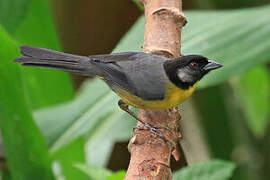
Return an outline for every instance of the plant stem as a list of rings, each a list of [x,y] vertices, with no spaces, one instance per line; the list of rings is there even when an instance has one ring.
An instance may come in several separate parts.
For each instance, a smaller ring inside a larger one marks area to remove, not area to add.
[[[167,110],[146,110],[140,109],[138,116],[146,122],[153,125],[169,128],[174,133],[170,133],[168,130],[160,129],[169,141],[165,141],[147,130],[135,130],[134,134],[129,143],[129,150],[131,154],[131,159],[125,180],[152,179],[159,180],[172,179],[172,172],[170,168],[170,159],[172,154],[176,160],[180,159],[177,148],[181,134],[179,130],[179,125],[180,115],[177,107]],[[141,2],[144,6],[145,12],[145,29],[143,51],[147,53],[151,53],[171,58],[176,58],[180,56],[181,40],[181,28],[185,25],[186,20],[182,11],[182,0],[141,0]],[[138,122],[138,126],[143,125]]]

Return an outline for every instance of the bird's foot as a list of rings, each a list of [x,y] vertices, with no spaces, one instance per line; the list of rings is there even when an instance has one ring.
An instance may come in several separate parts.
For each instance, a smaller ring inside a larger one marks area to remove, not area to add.
[[[166,143],[167,141],[167,140],[163,133],[159,130],[158,130],[159,128],[155,126],[153,126],[147,123],[146,123],[142,126],[138,126],[134,127],[134,129],[143,130],[150,130],[150,132],[158,136],[164,140]]]

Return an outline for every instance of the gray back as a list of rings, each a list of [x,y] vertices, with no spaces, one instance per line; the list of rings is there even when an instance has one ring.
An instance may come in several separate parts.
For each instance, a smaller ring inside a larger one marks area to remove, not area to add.
[[[130,84],[132,84],[132,85],[135,90],[134,94],[146,100],[158,100],[163,99],[164,95],[165,95],[165,91],[168,80],[163,67],[164,59],[140,59],[136,61],[136,63],[129,61],[120,63],[120,66],[122,66],[128,79]]]
[[[164,69],[163,64],[167,58],[155,55],[143,53],[135,53],[127,54],[126,60],[124,60],[117,55],[116,61],[113,62],[114,56],[102,61],[105,63],[98,63],[101,68],[105,71],[105,80],[108,85],[113,89],[120,88],[125,90],[132,94],[140,97],[145,100],[158,100],[163,99],[168,81],[169,81],[165,73]]]

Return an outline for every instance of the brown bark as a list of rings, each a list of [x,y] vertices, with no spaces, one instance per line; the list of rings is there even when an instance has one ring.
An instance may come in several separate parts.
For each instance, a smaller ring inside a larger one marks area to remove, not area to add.
[[[147,130],[135,130],[134,134],[129,143],[129,150],[131,154],[131,159],[125,180],[140,180],[144,179],[161,180],[172,179],[172,173],[170,167],[170,158],[172,154],[176,160],[179,160],[179,154],[176,148],[181,136],[179,129],[179,125],[180,115],[177,107],[167,110],[146,110],[140,109],[138,116],[146,122],[153,125],[166,127],[170,129],[172,133],[165,129],[160,129],[169,141],[165,141],[161,138]],[[182,0],[141,0],[141,2],[145,8],[145,29],[143,49],[144,52],[156,54],[167,57],[176,58],[180,56],[181,40],[181,28],[185,25],[186,20],[182,11]],[[142,124],[138,123],[139,127]]]

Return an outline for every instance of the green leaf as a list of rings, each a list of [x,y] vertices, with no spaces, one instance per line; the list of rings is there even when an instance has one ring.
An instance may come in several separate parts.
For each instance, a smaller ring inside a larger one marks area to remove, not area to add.
[[[178,171],[174,173],[173,179],[176,180],[228,180],[232,175],[234,168],[235,170],[235,166],[233,163],[221,160],[213,160],[211,161],[189,166]]]
[[[14,32],[16,30],[17,26],[24,17],[26,14],[27,9],[29,4],[29,0],[0,0],[0,21],[5,29],[10,32]]]
[[[270,119],[269,118],[270,112],[269,108],[270,104],[270,81],[269,74],[266,67],[262,66],[259,66],[246,73],[242,76],[234,83],[232,85],[236,93],[237,97],[244,112],[245,117],[250,128],[254,134],[258,137],[262,137],[266,129]]]
[[[24,75],[28,96],[33,108],[35,109],[61,103],[62,102],[69,100],[73,97],[73,89],[72,84],[69,77],[67,73],[59,71],[55,71],[43,69],[31,68],[24,68]],[[58,40],[51,13],[48,0],[29,0],[29,5],[25,17],[20,23],[13,35],[20,43],[39,47],[52,48],[50,49],[60,50],[60,46]]]
[[[76,164],[75,167],[79,169],[82,172],[88,175],[90,179],[91,180],[104,180],[112,174],[112,172],[108,170],[103,168],[91,167],[87,165],[81,164]]]
[[[6,31],[10,34],[12,38],[21,44],[55,49],[60,50],[59,44],[48,2],[48,0],[7,0],[9,1],[0,0],[0,24],[5,27]],[[64,72],[33,68],[23,68],[22,78],[23,77],[26,95],[32,109],[35,109],[60,103],[69,100],[73,97],[73,88],[69,76]]]
[[[0,170],[0,179],[3,180],[12,180],[11,177],[10,173],[8,172],[10,171],[4,170]]]
[[[84,141],[82,138],[78,138],[60,149],[54,153],[52,155],[52,159],[56,165],[57,164],[59,165],[54,168],[58,168],[61,170],[56,170],[56,172],[60,172],[55,176],[61,177],[67,180],[75,180],[73,179],[80,180],[88,180],[88,176],[82,173],[81,172],[78,168],[74,167],[75,164],[81,163],[81,164],[85,163],[84,146]]]
[[[49,180],[54,178],[51,170],[46,146],[43,138],[39,130],[33,120],[29,109],[25,102],[24,88],[21,77],[21,72],[18,65],[9,61],[19,55],[17,45],[0,26],[0,40],[1,44],[0,51],[0,57],[1,61],[0,66],[0,82],[1,86],[0,91],[0,127],[8,163],[11,173],[13,179],[24,180],[38,179],[41,180]]]
[[[118,171],[116,172],[112,175],[108,177],[107,176],[107,180],[123,180],[125,178],[126,172],[127,171]]]
[[[51,12],[49,5],[49,0],[38,0],[40,1],[32,0],[10,0],[6,1],[4,0],[0,0],[3,5],[1,8],[2,11],[0,21],[2,25],[11,36],[19,42],[29,45],[46,47],[59,50],[60,46],[54,25]],[[15,27],[12,31],[6,24],[11,24]],[[13,15],[15,11],[15,16]]]
[[[270,60],[270,38],[265,38],[270,32],[269,15],[270,5],[262,7],[237,10],[217,11],[186,11],[185,13],[187,17],[188,23],[183,29],[182,36],[182,50],[183,54],[200,54],[222,63],[224,67],[211,73],[201,80],[199,87],[203,88],[221,83],[233,76],[238,75],[263,62]],[[143,44],[144,28],[144,17],[141,17],[128,33],[120,42],[114,51],[115,52],[132,51],[141,51],[141,45]]]
[[[137,122],[117,107],[117,102],[119,98],[109,89],[105,83],[100,80],[96,79],[84,84],[81,89],[76,99],[68,103],[58,106],[41,110],[35,112],[34,116],[46,139],[50,147],[50,152],[55,152],[64,145],[79,137],[84,137],[86,142],[87,162],[95,166],[104,166],[108,159],[114,142],[121,140],[127,140],[132,134],[132,127]]]
[[[270,27],[266,20],[270,17],[268,12],[270,8],[270,6],[263,6],[265,7],[228,11],[193,12],[187,13],[187,17],[190,18],[190,25],[184,28],[183,49],[184,54],[187,53],[196,53],[204,55],[212,59],[214,59],[222,63],[225,66],[219,70],[209,73],[200,83],[200,87],[205,87],[218,84],[227,80],[231,77],[240,74],[257,65],[260,63],[270,60],[270,54],[268,50],[270,46],[270,40],[264,37],[270,32]],[[207,18],[208,23],[204,24],[200,26],[201,22],[205,22]],[[200,31],[194,29],[199,29],[195,27],[199,27]]]
[[[200,125],[204,132],[204,136],[208,147],[209,147],[212,156],[226,160],[231,159],[232,154],[234,150],[235,137],[233,131],[231,123],[231,113],[228,109],[228,104],[227,100],[231,100],[233,98],[226,93],[227,88],[227,84],[211,87],[205,89],[199,90],[201,91],[195,93],[193,97],[194,105],[200,119]],[[226,142],[226,145],[223,144]]]

